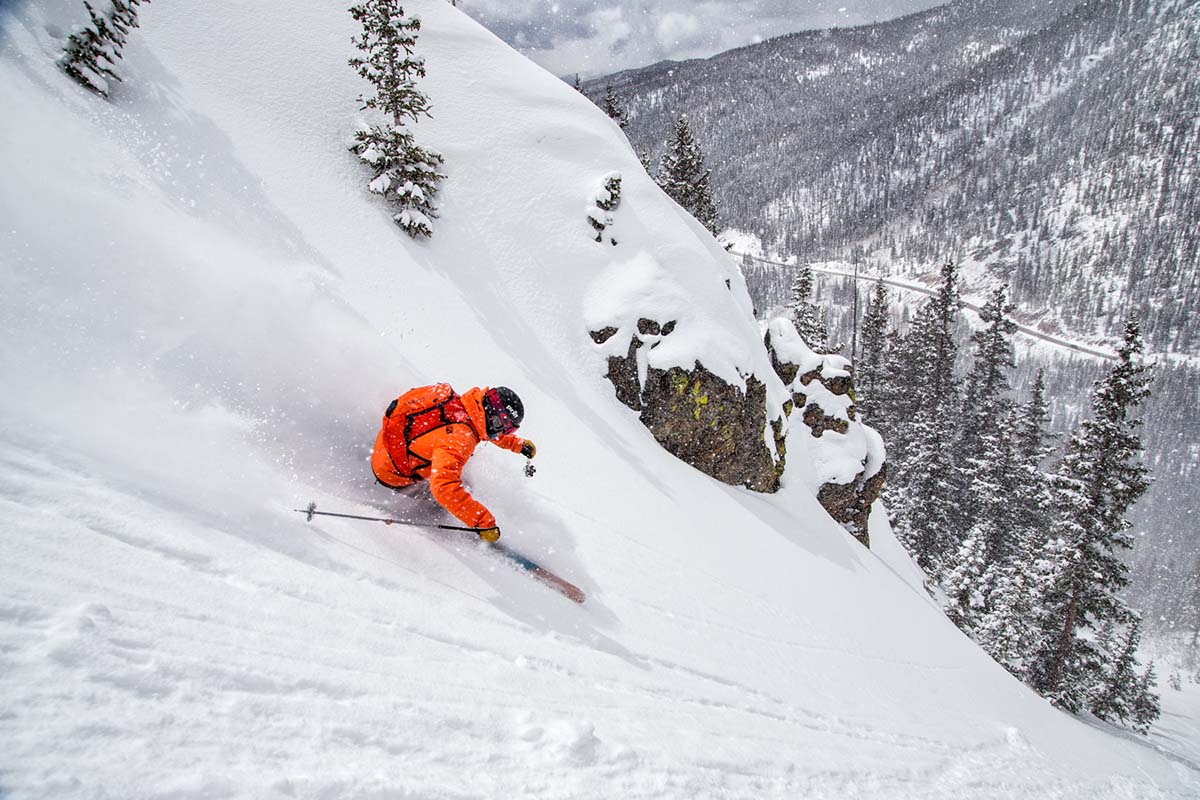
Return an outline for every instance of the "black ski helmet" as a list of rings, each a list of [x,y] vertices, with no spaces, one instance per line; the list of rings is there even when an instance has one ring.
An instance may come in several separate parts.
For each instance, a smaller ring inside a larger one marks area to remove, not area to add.
[[[522,423],[524,410],[522,401],[514,391],[506,387],[494,387],[484,393],[483,402],[488,437],[493,438],[513,431]]]

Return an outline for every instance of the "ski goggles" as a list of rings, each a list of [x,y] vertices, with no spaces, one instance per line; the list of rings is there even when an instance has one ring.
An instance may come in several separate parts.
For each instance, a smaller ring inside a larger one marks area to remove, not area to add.
[[[500,436],[512,433],[518,426],[501,400],[498,393],[495,389],[491,389],[483,395],[483,404],[487,412],[488,432],[489,438],[495,439]]]

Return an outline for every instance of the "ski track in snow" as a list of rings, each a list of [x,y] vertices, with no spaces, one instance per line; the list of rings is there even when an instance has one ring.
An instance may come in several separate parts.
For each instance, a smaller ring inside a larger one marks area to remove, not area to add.
[[[48,459],[5,442],[0,449],[0,514],[22,520],[17,539],[6,533],[8,556],[23,565],[0,589],[0,695],[15,699],[0,714],[0,740],[8,742],[0,782],[10,797],[106,797],[116,784],[133,796],[398,796],[402,797],[593,796],[597,786],[615,796],[1026,797],[1074,797],[1077,789],[1021,778],[1039,758],[1015,734],[1007,741],[976,748],[805,710],[745,684],[661,658],[633,652],[622,658],[558,636],[520,637],[517,625],[471,594],[428,593],[421,576],[401,571],[386,579],[343,566],[254,547],[252,540],[154,512],[140,500],[94,484],[65,486]],[[456,635],[438,626],[439,614],[464,604],[485,623],[471,635]],[[685,761],[653,744],[667,730],[696,747]],[[867,772],[837,766],[849,748],[874,766]],[[295,535],[314,547],[327,543],[297,516]],[[564,602],[531,582],[513,590],[544,593],[546,603]],[[47,604],[63,585],[71,586],[69,603]],[[117,575],[97,573],[93,563],[121,565]],[[502,645],[506,641],[541,642],[536,651]],[[1104,796],[1133,798],[1114,783]],[[722,753],[706,752],[703,742],[723,741]],[[681,620],[704,634],[704,619]],[[791,754],[779,753],[780,742],[793,742]],[[336,542],[325,556],[337,561]]]

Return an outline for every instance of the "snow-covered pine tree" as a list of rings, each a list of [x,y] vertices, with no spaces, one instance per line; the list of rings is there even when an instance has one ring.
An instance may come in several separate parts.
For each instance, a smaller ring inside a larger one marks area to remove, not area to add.
[[[1031,566],[1021,557],[996,570],[994,584],[989,599],[989,607],[978,623],[973,638],[989,655],[1016,677],[1023,679],[1028,669],[1028,655],[1037,650],[1040,628],[1037,624],[1033,604],[1034,594],[1032,588],[1038,568],[1036,560]]]
[[[79,84],[107,98],[109,90],[109,80],[120,80],[112,68],[118,55],[115,43],[116,37],[106,17],[97,13],[93,6],[85,0],[84,4],[91,21],[70,37],[58,62],[64,71]]]
[[[349,64],[374,87],[374,93],[359,95],[362,108],[380,111],[388,118],[387,122],[360,128],[355,134],[352,150],[373,169],[374,175],[368,186],[371,192],[385,197],[399,210],[392,216],[399,226],[414,237],[432,235],[432,219],[436,217],[435,199],[439,183],[445,176],[439,171],[444,161],[440,153],[416,144],[412,134],[404,128],[405,119],[418,121],[421,115],[429,116],[429,101],[415,86],[416,78],[425,76],[424,60],[414,53],[420,18],[406,16],[398,0],[366,0],[348,10],[363,27],[362,35],[353,39],[355,46],[367,56],[350,59]]]
[[[942,585],[948,600],[945,610],[947,617],[966,633],[974,638],[987,609],[989,599],[995,587],[996,571],[987,554],[987,533],[981,525],[973,529],[950,559]]]
[[[828,353],[828,333],[824,318],[824,311],[813,301],[814,289],[813,276],[809,265],[803,265],[793,283],[790,306],[791,319],[802,339],[815,353]]]
[[[1150,726],[1161,716],[1161,703],[1159,695],[1156,691],[1157,681],[1154,662],[1150,662],[1139,679],[1132,709],[1132,721],[1134,729],[1143,734],[1148,733]]]
[[[917,385],[916,366],[910,356],[908,338],[895,329],[890,329],[887,335],[881,371],[875,383],[874,398],[870,400],[870,424],[880,433],[887,445],[889,462],[894,465],[904,463],[907,451],[907,422],[913,419],[913,413],[921,397],[912,393],[909,388]],[[888,482],[887,486],[898,486],[903,482],[902,478]]]
[[[1029,622],[1034,629],[1035,648],[1025,658],[1026,668],[1022,680],[1054,703],[1072,711],[1079,711],[1086,699],[1086,691],[1098,662],[1098,656],[1089,639],[1075,636],[1067,641],[1068,647],[1060,661],[1052,663],[1051,655],[1056,653],[1063,640],[1063,620],[1071,601],[1075,575],[1081,557],[1073,537],[1059,534],[1048,539],[1039,552],[1030,589],[1031,604]],[[1052,667],[1058,671],[1051,683],[1049,671]]]
[[[611,227],[614,221],[612,212],[617,208],[620,203],[622,180],[620,172],[612,172],[605,176],[601,186],[593,197],[593,206],[589,208],[587,219],[595,233],[594,241],[602,242],[605,235],[605,230]],[[610,234],[609,238],[612,245],[618,245],[617,239]]]
[[[1071,439],[1054,477],[1054,526],[1068,545],[1060,579],[1040,601],[1049,612],[1055,630],[1038,654],[1031,681],[1035,689],[1070,711],[1078,711],[1086,702],[1103,657],[1081,631],[1100,628],[1106,621],[1126,622],[1129,612],[1117,594],[1128,584],[1127,567],[1120,555],[1133,546],[1128,512],[1149,486],[1148,469],[1141,459],[1140,421],[1130,416],[1149,394],[1149,369],[1140,363],[1142,344],[1137,321],[1128,321],[1117,361],[1105,379],[1096,383],[1092,398],[1092,418],[1084,421]]]
[[[958,378],[955,371],[958,349],[954,333],[961,307],[956,266],[948,260],[941,269],[942,282],[936,295],[921,306],[901,346],[895,349],[895,364],[904,381],[895,388],[898,401],[893,404],[889,453],[900,453],[892,462],[899,479],[888,488],[886,498],[895,518],[896,533],[920,566],[936,578],[966,536],[969,524],[963,524],[954,480],[956,421],[961,404]]]
[[[1017,454],[1015,438],[1016,412],[1010,401],[997,405],[997,413],[1001,415],[993,427],[981,439],[981,458],[972,461],[968,469],[972,481],[967,490],[979,513],[978,522],[985,536],[987,562],[1005,569],[1021,551],[1027,533],[1021,529],[1016,501],[1023,487],[1024,471]]]
[[[967,376],[955,450],[958,519],[955,527],[967,528],[973,520],[985,522],[988,530],[988,559],[992,560],[1005,557],[1003,543],[1014,535],[1011,522],[1011,492],[1015,490],[1016,457],[1012,440],[1015,435],[1015,420],[1010,419],[1012,403],[1008,397],[1010,389],[1007,373],[1016,366],[1011,338],[1017,327],[1007,316],[1014,308],[1006,302],[1006,290],[999,286],[979,313],[986,326],[971,335],[975,349],[973,365]],[[996,504],[996,497],[1004,497],[1003,502]]]
[[[1137,673],[1137,652],[1141,639],[1140,621],[1134,614],[1132,620],[1122,632],[1115,632],[1115,622],[1107,621],[1095,641],[1102,660],[1096,683],[1092,686],[1088,700],[1089,709],[1100,719],[1125,721],[1133,716],[1139,685],[1139,677]]]
[[[147,0],[109,0],[111,10],[107,13],[100,13],[86,0],[83,4],[89,15],[89,23],[70,36],[58,63],[66,73],[82,86],[107,98],[111,89],[109,82],[122,80],[114,70],[116,60],[120,59],[131,29],[139,27],[138,6]]]
[[[1050,476],[1042,466],[1053,451],[1052,437],[1048,430],[1049,414],[1046,402],[1043,371],[1039,370],[1032,385],[1029,401],[1018,408],[1014,439],[1015,455],[1019,477],[1011,500],[1014,525],[1025,542],[1024,548],[1029,553],[1037,552],[1048,536],[1050,528]]]
[[[887,289],[881,278],[876,284],[868,302],[863,318],[861,338],[861,354],[852,354],[858,356],[855,366],[855,382],[859,409],[869,417],[877,411],[881,404],[876,401],[875,396],[882,387],[884,365],[887,345],[889,301]]]
[[[1051,439],[1048,429],[1050,416],[1045,396],[1045,387],[1044,370],[1039,369],[1030,390],[1030,400],[1021,407],[1020,420],[1017,430],[1017,446],[1019,455],[1026,463],[1039,464],[1048,457],[1052,449],[1050,445]]]
[[[975,351],[972,369],[968,375],[966,397],[969,401],[964,403],[964,423],[976,432],[984,431],[998,420],[997,409],[1011,389],[1007,373],[1016,366],[1012,338],[1018,327],[1008,316],[1016,308],[1007,302],[1005,287],[997,287],[980,311],[980,318],[985,327],[972,333],[971,338]]]
[[[638,159],[646,173],[657,183],[653,155],[648,148],[640,148],[638,151]]]
[[[628,126],[629,122],[627,115],[619,98],[610,83],[605,85],[605,95],[603,100],[602,109],[611,119],[618,123],[619,127],[623,130]]]
[[[929,312],[922,327],[920,338],[925,349],[928,368],[928,400],[940,410],[951,410],[958,406],[960,390],[956,369],[958,346],[954,333],[962,307],[957,265],[948,260],[941,268],[941,280],[937,294],[928,304]]]
[[[715,236],[718,232],[718,215],[713,199],[710,184],[711,171],[705,169],[703,154],[690,129],[686,115],[682,115],[676,120],[656,177],[659,186],[673,199]]]
[[[948,566],[948,560],[961,544],[967,532],[953,528],[958,515],[951,477],[955,468],[952,450],[954,431],[952,415],[937,413],[927,407],[905,428],[910,438],[909,449],[904,461],[896,470],[904,475],[904,484],[889,495],[889,508],[894,509],[894,525],[897,536],[922,569],[936,580]]]
[[[1050,542],[1047,518],[1050,479],[1040,466],[1048,454],[1043,380],[1039,373],[1029,403],[1012,411],[996,434],[985,437],[987,468],[979,471],[976,477],[984,481],[976,490],[987,487],[990,500],[982,504],[983,529],[990,534],[989,568],[994,571],[985,613],[972,636],[988,654],[1017,677],[1024,679],[1029,669],[1029,655],[1038,651],[1043,640],[1044,620],[1037,611],[1039,579],[1051,586],[1059,566],[1058,542]]]

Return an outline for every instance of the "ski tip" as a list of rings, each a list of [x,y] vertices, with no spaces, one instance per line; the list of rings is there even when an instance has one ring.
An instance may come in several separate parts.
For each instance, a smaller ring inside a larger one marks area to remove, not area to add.
[[[574,602],[582,605],[586,599],[585,593],[575,585],[539,566],[535,565],[531,571],[535,577],[548,586]]]

